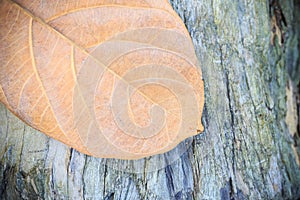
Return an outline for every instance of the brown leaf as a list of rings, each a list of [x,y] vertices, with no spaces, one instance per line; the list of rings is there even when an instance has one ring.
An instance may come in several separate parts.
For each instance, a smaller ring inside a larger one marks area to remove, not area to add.
[[[180,19],[166,0],[105,0],[85,1],[81,0],[55,1],[13,1],[4,0],[0,2],[0,100],[16,115],[31,126],[83,153],[99,157],[129,159],[136,159],[168,151],[187,137],[197,134],[197,129],[203,130],[201,119],[204,100],[203,83],[190,37]]]

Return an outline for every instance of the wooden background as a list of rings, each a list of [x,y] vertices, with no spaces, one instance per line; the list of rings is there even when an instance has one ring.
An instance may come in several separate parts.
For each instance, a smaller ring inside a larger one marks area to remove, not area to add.
[[[270,44],[271,31],[271,23],[269,2],[257,0],[172,0],[171,4],[185,23],[192,37],[203,73],[206,101],[203,119],[205,132],[181,144],[178,148],[167,154],[156,156],[138,161],[124,161],[94,158],[79,153],[27,126],[8,111],[0,103],[0,199],[125,199],[129,200],[144,199],[258,199],[300,199],[300,149],[299,116],[300,110],[299,90],[300,70],[299,63],[300,2],[295,0],[279,0],[288,26],[282,26],[285,40],[281,48],[276,38],[274,46]],[[189,147],[181,157],[177,155],[183,147]]]

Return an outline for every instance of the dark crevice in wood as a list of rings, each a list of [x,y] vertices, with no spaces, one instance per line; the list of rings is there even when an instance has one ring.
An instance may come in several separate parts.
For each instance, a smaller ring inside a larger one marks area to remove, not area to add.
[[[82,185],[82,191],[83,189],[82,193],[83,199],[87,199],[86,196],[87,196],[86,193],[86,186],[84,178],[87,176],[84,176],[84,174],[85,174],[88,160],[88,158],[85,154],[84,159],[84,164],[82,173],[83,175],[81,178],[82,180],[81,179]],[[90,178],[90,177],[86,177],[88,178]],[[104,194],[103,195],[104,197]]]
[[[106,190],[106,182],[107,170],[107,166],[105,163],[104,168],[103,181],[103,195],[104,197],[107,191]],[[105,162],[107,161],[105,158]]]
[[[19,166],[18,166],[20,170],[21,168],[21,162],[22,158],[24,151],[23,153],[24,147],[24,139],[26,128],[25,124],[24,126],[22,134],[21,138],[22,137],[21,143],[20,154],[19,159],[20,163],[19,161]],[[25,155],[27,153],[26,151]]]
[[[171,166],[172,165],[168,165],[165,169],[166,178],[168,190],[169,190],[169,194],[172,196],[174,196],[174,192],[175,194],[174,189],[173,174],[173,170]]]
[[[67,183],[67,196],[70,196],[70,181],[73,181],[69,179],[71,178],[69,178],[72,173],[73,173],[72,166],[73,149],[74,148],[70,148],[69,151],[69,156],[67,166],[67,181],[66,179]]]
[[[21,199],[21,196],[20,191],[17,190],[17,176],[16,178],[17,170],[15,166],[13,166],[7,165],[3,171],[3,176],[0,187],[0,199],[6,200],[15,199]]]
[[[0,169],[1,171],[3,171],[1,179],[2,179],[0,183],[1,183],[0,186],[0,199],[4,199],[5,192],[7,191],[7,187],[8,183],[9,180],[7,174],[8,176],[8,170],[7,168],[3,170],[4,169],[1,169],[3,167],[1,164]]]
[[[54,170],[52,166],[50,176],[50,185],[51,197],[52,195],[55,199],[57,194],[57,193],[55,189],[55,180],[53,179],[54,175]]]
[[[104,197],[104,200],[114,200],[114,193],[112,193],[108,194],[108,195]]]
[[[230,90],[230,82],[228,72],[229,74],[228,70],[223,67],[224,71],[225,81],[226,87],[226,91],[228,102],[228,106],[230,114],[230,121],[231,125],[230,126],[233,139],[231,142],[231,164],[232,170],[235,175],[236,172],[236,152],[235,145],[236,141],[235,124],[235,117],[232,105],[233,102],[231,94],[232,96],[232,94]],[[223,62],[223,53],[221,48],[221,65]],[[232,179],[230,176],[230,182],[231,186],[233,186],[232,183]],[[229,175],[231,176],[233,175]]]

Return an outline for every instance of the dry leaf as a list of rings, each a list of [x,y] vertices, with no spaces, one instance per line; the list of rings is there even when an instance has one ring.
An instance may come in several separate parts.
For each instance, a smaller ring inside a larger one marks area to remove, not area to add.
[[[45,1],[18,0],[14,2],[6,0],[2,0],[0,7],[0,101],[17,116],[31,126],[85,154],[106,158],[136,159],[168,151],[186,138],[196,134],[198,130],[203,130],[201,120],[204,98],[201,73],[190,37],[180,19],[166,0],[105,0],[85,1],[81,0]]]

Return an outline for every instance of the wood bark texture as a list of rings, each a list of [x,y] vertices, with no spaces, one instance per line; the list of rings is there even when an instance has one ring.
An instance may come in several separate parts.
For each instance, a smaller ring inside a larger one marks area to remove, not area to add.
[[[276,1],[280,8],[267,1],[246,1],[214,0],[210,1],[172,0],[171,4],[186,25],[192,38],[202,70],[205,87],[205,107],[203,119],[204,132],[182,143],[170,153],[134,161],[126,161],[110,159],[101,159],[87,156],[67,147],[63,144],[47,137],[26,125],[1,105],[0,110],[0,199],[135,199],[255,199],[300,199],[299,120],[299,57],[300,5],[296,0]],[[281,9],[286,25],[279,17],[272,18]],[[184,149],[185,152],[179,157],[176,155]]]

